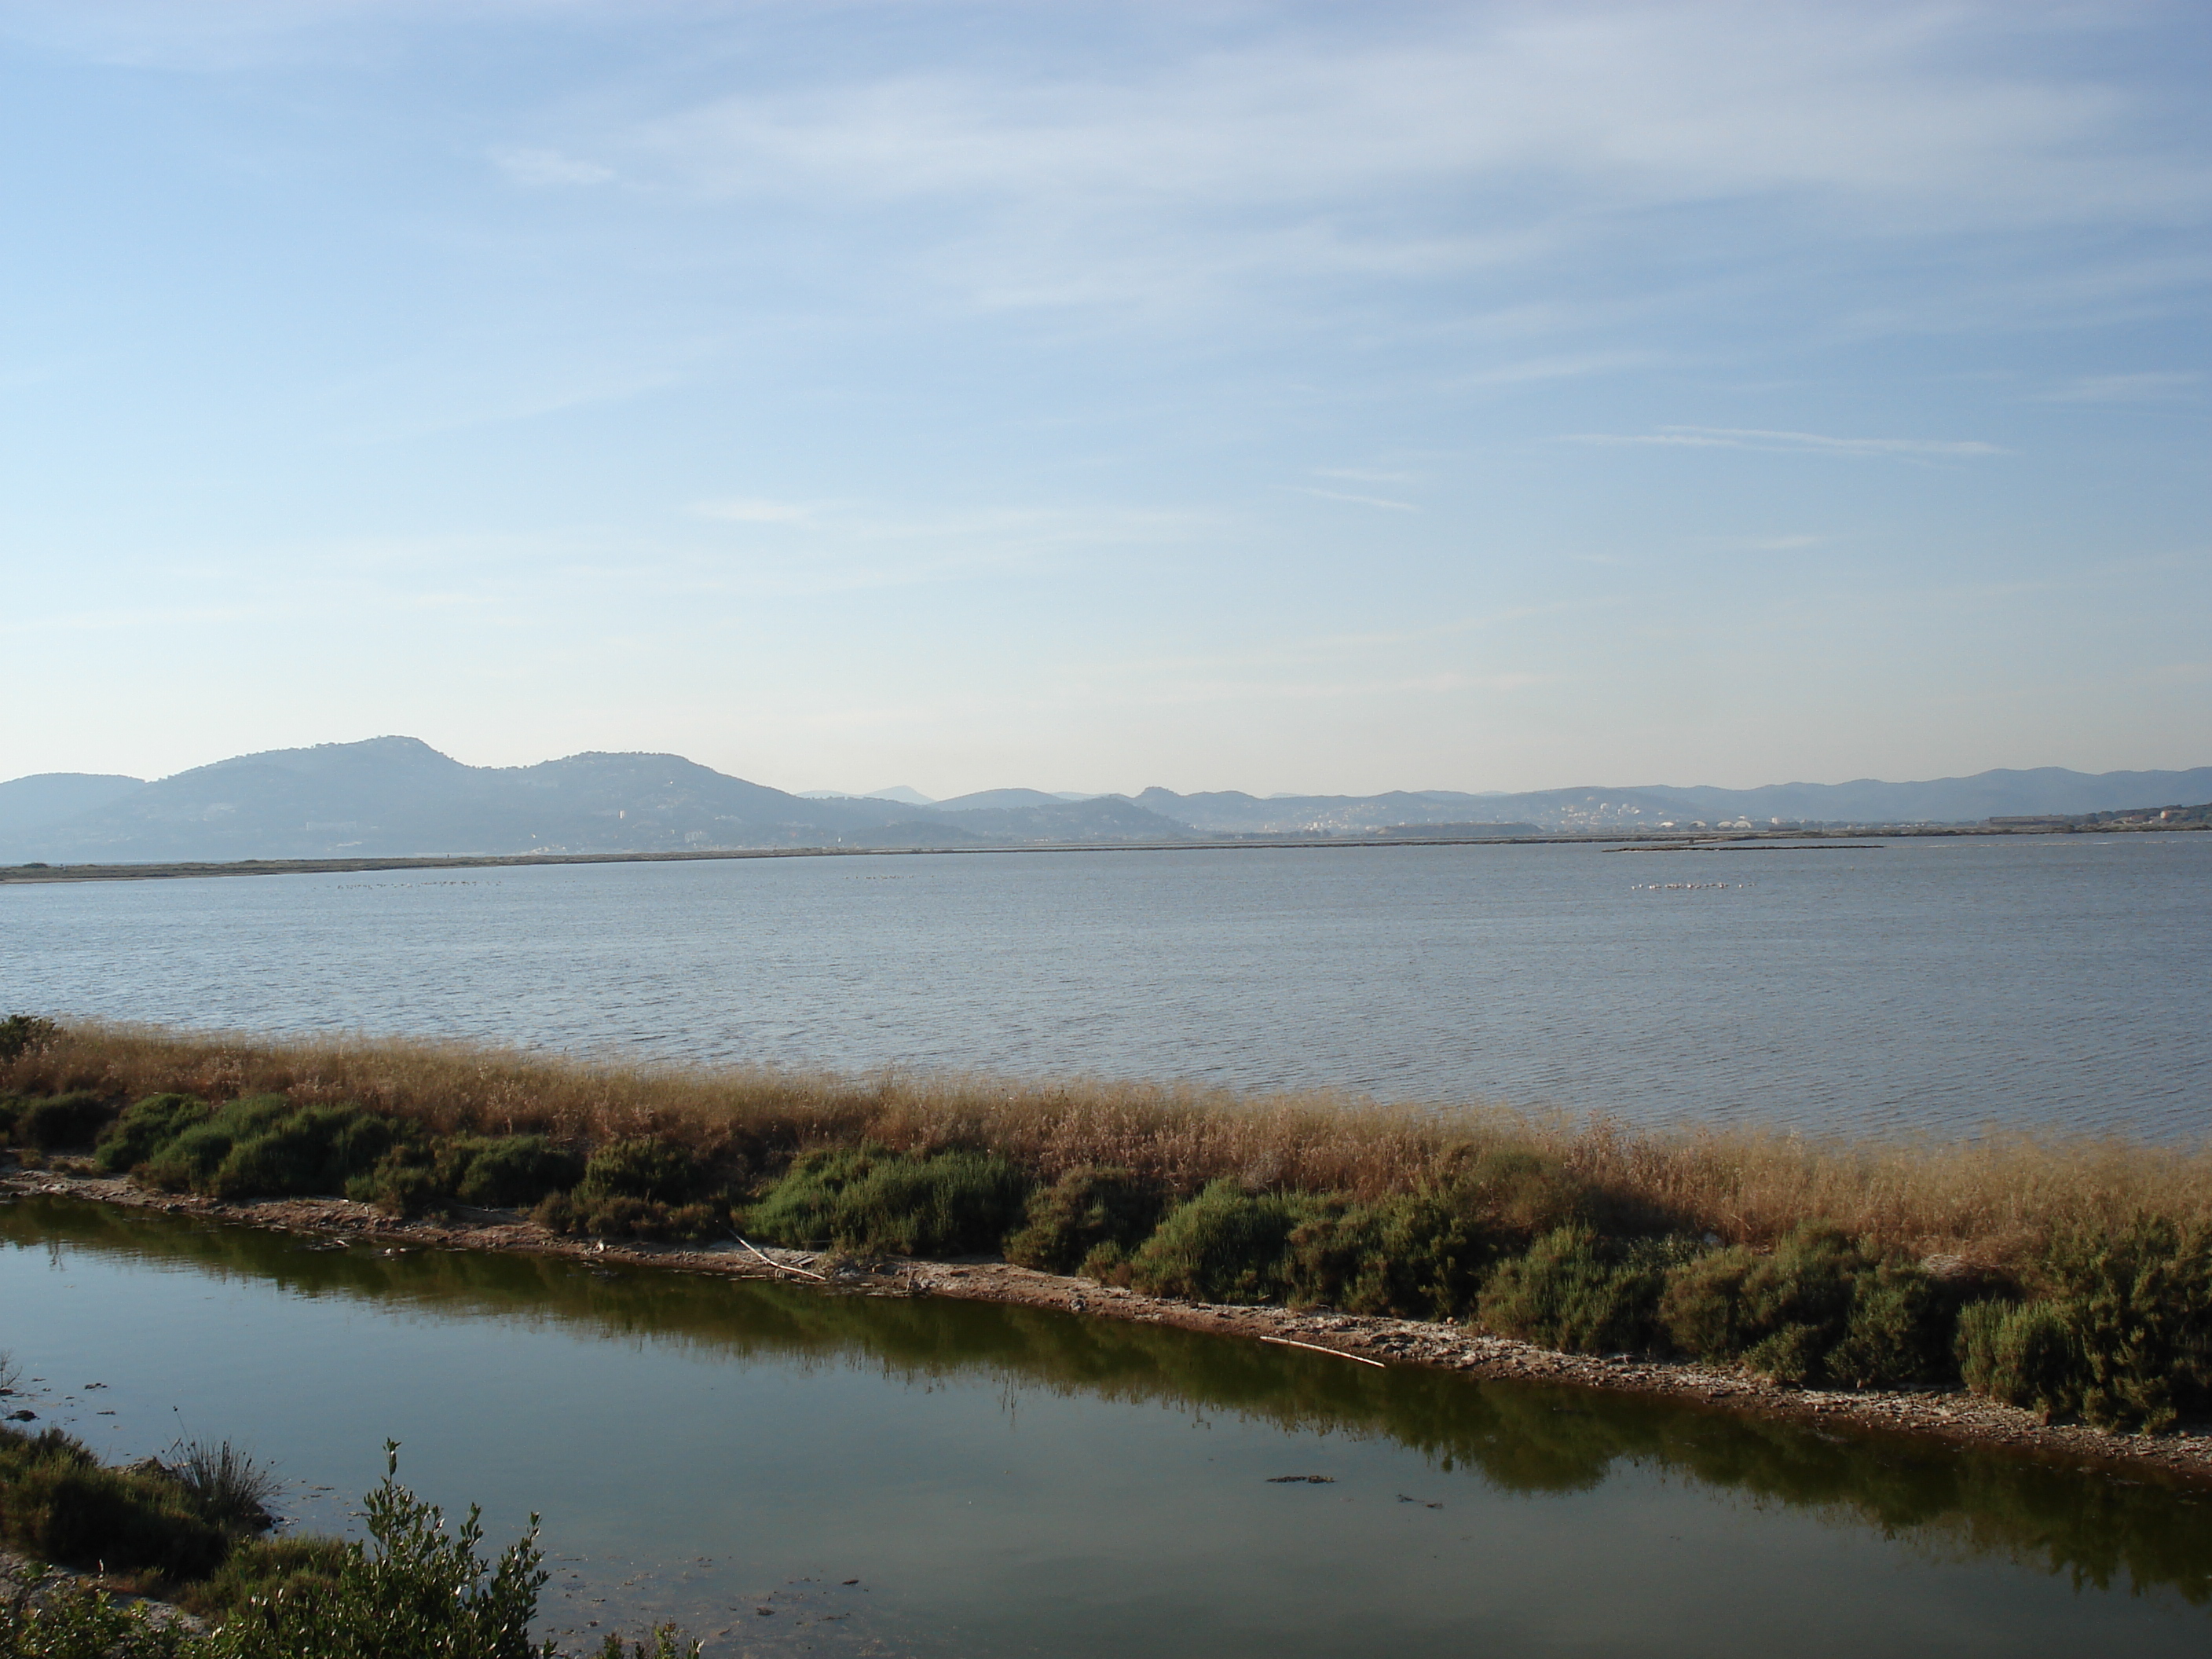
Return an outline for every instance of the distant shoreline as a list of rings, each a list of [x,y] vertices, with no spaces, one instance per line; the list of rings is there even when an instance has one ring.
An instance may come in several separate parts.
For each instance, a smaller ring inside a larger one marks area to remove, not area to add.
[[[1561,833],[1506,836],[1356,836],[1144,842],[1012,843],[980,846],[896,848],[825,846],[684,851],[484,854],[105,864],[0,866],[0,884],[491,868],[767,859],[1095,853],[1286,851],[1451,846],[1580,845],[1615,851],[1792,850],[1830,850],[1846,844],[1869,849],[1887,840],[1923,838],[2181,834],[2212,830],[2212,825],[2196,823],[2061,828],[1970,824],[1881,827],[1876,829],[1655,833]]]

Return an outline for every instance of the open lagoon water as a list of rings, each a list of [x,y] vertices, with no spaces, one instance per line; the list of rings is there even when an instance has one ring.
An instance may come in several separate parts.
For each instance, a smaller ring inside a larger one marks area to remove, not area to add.
[[[569,1642],[672,1617],[708,1639],[711,1655],[1126,1656],[2203,1656],[2212,1636],[2212,1496],[1893,1437],[1751,1422],[1674,1404],[1401,1368],[1386,1371],[1252,1342],[990,1304],[864,1297],[560,1259],[382,1251],[53,1199],[0,1202],[0,1333],[24,1367],[31,1408],[117,1460],[156,1452],[179,1435],[240,1439],[283,1475],[293,1521],[338,1530],[398,1439],[403,1480],[453,1512],[480,1501],[495,1544],[544,1515],[547,1630]]]
[[[1322,1086],[1407,1100],[1485,1099],[1654,1121],[1755,1121],[1813,1131],[1972,1133],[1989,1122],[2197,1140],[2212,1128],[2212,834],[1892,840],[1864,845],[1646,852],[1565,845],[843,857],[0,887],[0,1007],[261,1030],[426,1034],[649,1060],[1190,1079],[1250,1089]]]

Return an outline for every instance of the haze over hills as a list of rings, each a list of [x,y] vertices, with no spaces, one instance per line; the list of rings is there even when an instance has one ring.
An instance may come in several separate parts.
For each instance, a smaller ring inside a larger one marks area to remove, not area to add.
[[[44,774],[0,783],[0,862],[102,863],[526,853],[620,853],[811,846],[901,848],[1175,841],[1205,836],[1416,833],[1477,835],[1749,823],[1911,823],[2100,811],[2212,799],[2212,769],[2088,775],[2050,768],[1908,783],[1783,784],[1747,790],[1650,787],[1476,794],[1447,791],[1261,798],[1237,792],[1075,797],[1022,788],[983,791],[936,803],[872,797],[790,794],[668,755],[585,753],[518,769],[467,767],[413,738],[390,737],[234,757],[151,782],[106,775]]]

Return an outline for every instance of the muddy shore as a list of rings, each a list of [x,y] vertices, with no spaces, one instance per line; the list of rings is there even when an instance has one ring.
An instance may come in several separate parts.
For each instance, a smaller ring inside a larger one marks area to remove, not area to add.
[[[828,1263],[810,1252],[731,1243],[707,1247],[579,1240],[550,1234],[516,1212],[459,1209],[451,1217],[400,1220],[343,1199],[276,1199],[231,1202],[149,1191],[125,1181],[34,1170],[0,1173],[0,1195],[50,1194],[393,1248],[434,1248],[549,1255],[817,1285],[831,1292],[955,1297],[1048,1308],[1325,1351],[1347,1362],[1380,1366],[1419,1365],[1483,1377],[1534,1381],[1665,1398],[1705,1409],[1899,1434],[1966,1447],[1990,1447],[2054,1463],[2094,1468],[2126,1480],[2157,1476],[2212,1490],[2212,1422],[2191,1422],[2158,1436],[2113,1434],[2076,1424],[2043,1424],[2033,1414],[1958,1390],[1841,1391],[1787,1388],[1738,1370],[1631,1356],[1600,1357],[1562,1353],[1443,1323],[1262,1307],[1182,1303],[982,1259],[945,1261],[884,1259],[862,1266]]]

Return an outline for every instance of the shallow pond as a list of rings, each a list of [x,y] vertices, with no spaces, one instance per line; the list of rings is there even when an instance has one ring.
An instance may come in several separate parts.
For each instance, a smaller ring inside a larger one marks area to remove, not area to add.
[[[544,1515],[548,1630],[568,1635],[673,1616],[709,1639],[709,1654],[1588,1655],[2191,1655],[2212,1639],[2212,1498],[1897,1438],[1823,1434],[1652,1402],[1404,1369],[1384,1371],[1242,1340],[983,1304],[861,1297],[557,1259],[380,1250],[44,1198],[0,1203],[0,1340],[23,1368],[27,1406],[113,1458],[152,1453],[180,1436],[240,1441],[287,1477],[286,1513],[306,1526],[340,1528],[396,1438],[405,1481],[453,1510],[480,1501],[495,1540]]]

